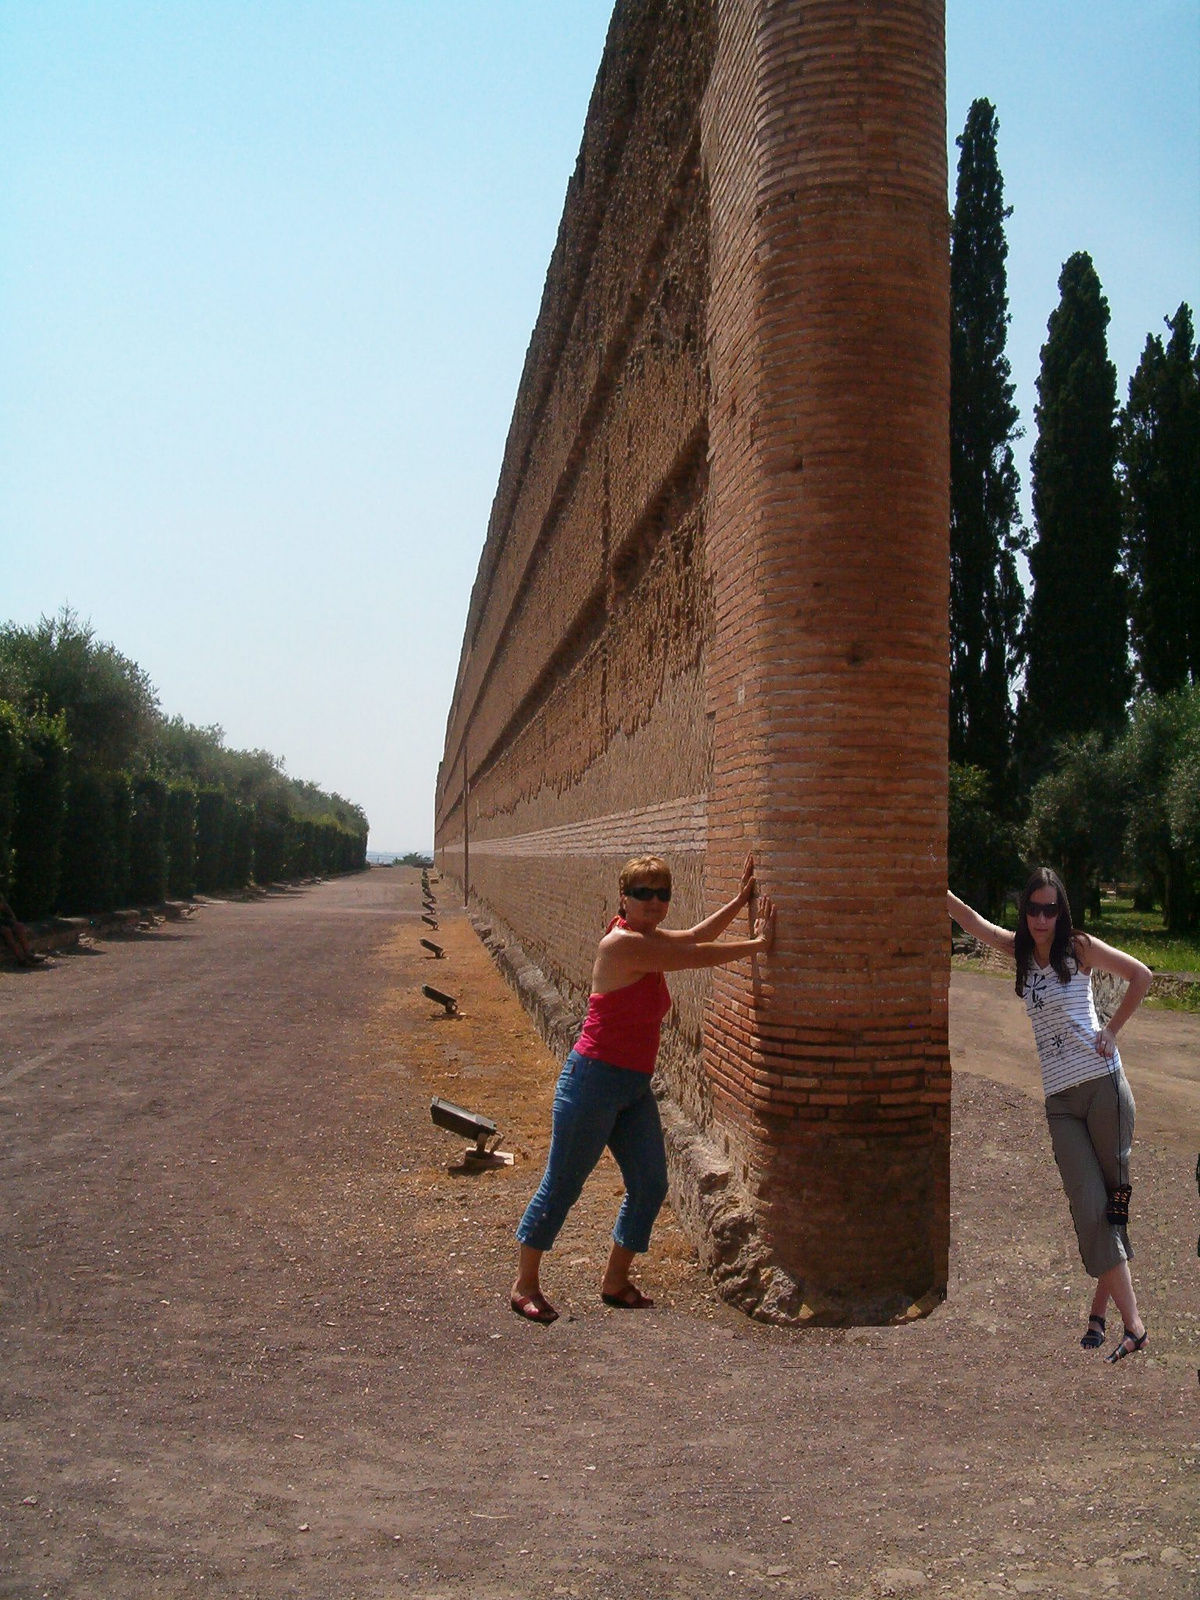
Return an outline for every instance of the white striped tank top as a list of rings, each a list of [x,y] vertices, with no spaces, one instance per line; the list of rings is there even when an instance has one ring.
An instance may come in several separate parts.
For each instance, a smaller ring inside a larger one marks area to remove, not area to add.
[[[1093,999],[1090,975],[1075,969],[1068,983],[1063,984],[1054,969],[1031,964],[1026,978],[1024,1000],[1031,1022],[1040,1061],[1044,1092],[1046,1097],[1100,1076],[1115,1074],[1120,1070],[1119,1053],[1107,1059],[1096,1052],[1094,1042],[1100,1026]]]

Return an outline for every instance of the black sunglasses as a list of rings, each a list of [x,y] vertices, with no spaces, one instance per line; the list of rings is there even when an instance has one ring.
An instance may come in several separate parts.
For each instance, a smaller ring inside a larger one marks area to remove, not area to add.
[[[624,892],[627,896],[641,902],[647,902],[655,898],[664,903],[669,903],[672,896],[672,891],[670,887],[653,887],[645,885],[639,885],[627,888]]]
[[[1035,902],[1031,900],[1026,903],[1026,911],[1028,916],[1034,918],[1057,918],[1059,910],[1059,904],[1057,900],[1051,903]]]

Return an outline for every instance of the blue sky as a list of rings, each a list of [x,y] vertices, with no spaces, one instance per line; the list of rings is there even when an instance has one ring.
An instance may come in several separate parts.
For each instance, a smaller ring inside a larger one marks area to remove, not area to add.
[[[432,791],[465,614],[519,376],[609,17],[608,0],[254,0],[0,0],[0,618],[29,622],[68,603],[153,677],[166,711],[225,727],[230,744],[283,754],[289,770],[358,800],[373,820],[372,847],[402,850],[431,842]],[[1010,220],[1011,356],[1024,423],[1031,429],[1037,359],[1063,259],[1077,248],[1091,251],[1114,313],[1109,343],[1123,394],[1146,337],[1184,298],[1200,313],[1200,9],[1193,0],[949,2],[949,151],[974,96],[996,103]]]

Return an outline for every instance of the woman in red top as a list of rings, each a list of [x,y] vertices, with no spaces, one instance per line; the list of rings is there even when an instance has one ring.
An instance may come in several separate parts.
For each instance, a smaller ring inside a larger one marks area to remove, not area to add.
[[[640,1309],[653,1304],[629,1279],[633,1256],[648,1250],[651,1228],[667,1192],[666,1158],[658,1111],[651,1087],[662,1021],[672,1006],[664,972],[722,965],[772,949],[776,916],[769,898],[763,897],[751,938],[715,943],[755,891],[752,856],[747,858],[740,892],[716,913],[691,929],[677,932],[661,928],[671,900],[671,869],[658,857],[646,856],[629,861],[619,875],[620,911],[599,943],[584,1029],[565,1064],[556,1089],[551,1146],[544,1176],[519,1225],[520,1262],[511,1297],[512,1310],[527,1321],[548,1325],[559,1315],[540,1290],[540,1264],[606,1146],[611,1150],[627,1186],[601,1285],[602,1300],[621,1309]]]

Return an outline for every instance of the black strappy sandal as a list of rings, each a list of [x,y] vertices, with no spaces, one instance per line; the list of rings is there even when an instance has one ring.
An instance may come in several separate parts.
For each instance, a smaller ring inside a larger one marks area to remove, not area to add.
[[[1088,1329],[1080,1340],[1080,1344],[1083,1349],[1090,1350],[1098,1349],[1104,1344],[1106,1336],[1105,1330],[1106,1326],[1104,1317],[1093,1314],[1088,1317]]]
[[[1120,1341],[1112,1352],[1105,1358],[1107,1363],[1111,1364],[1142,1350],[1146,1344],[1148,1337],[1148,1330],[1144,1329],[1142,1336],[1135,1336],[1131,1333],[1124,1330]]]

